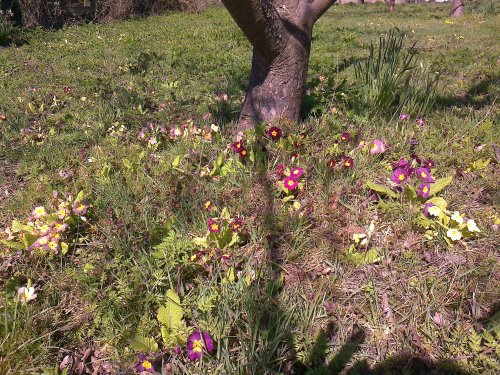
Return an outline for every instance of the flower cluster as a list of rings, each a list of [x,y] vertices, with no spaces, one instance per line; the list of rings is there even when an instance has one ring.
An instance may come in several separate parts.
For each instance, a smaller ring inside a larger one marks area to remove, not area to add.
[[[424,127],[426,126],[426,122],[424,117],[422,116],[420,116],[416,118],[415,123],[420,127]],[[406,121],[410,119],[410,114],[401,113],[399,117],[399,120],[402,121]]]
[[[71,227],[82,221],[86,221],[85,215],[88,211],[89,205],[82,200],[82,194],[79,194],[75,200],[70,194],[66,199],[60,199],[57,192],[54,192],[49,210],[43,206],[39,206],[34,208],[29,218],[23,223],[14,220],[11,227],[5,229],[0,235],[4,238],[3,243],[12,248],[25,248],[33,253],[42,254],[58,254],[60,249],[64,255],[68,250],[68,242],[71,236]]]
[[[422,161],[416,155],[412,155],[411,162],[404,158],[392,164],[393,173],[391,179],[396,185],[402,185],[410,180],[412,176],[416,176],[421,182],[418,189],[417,194],[423,198],[427,199],[429,197],[431,190],[431,185],[429,184],[436,182],[432,175],[432,168],[434,168],[435,164],[433,160],[429,159]]]
[[[277,178],[281,178],[285,175],[284,179],[279,182],[280,186],[283,186],[284,189],[289,192],[293,191],[299,187],[299,182],[305,171],[301,167],[285,168],[284,164],[279,164],[277,168],[276,174]]]
[[[424,206],[423,215],[428,219],[433,219],[433,221],[428,221],[428,227],[432,227],[432,224],[437,223],[439,227],[445,230],[446,234],[446,239],[448,243],[458,241],[464,238],[469,238],[480,232],[480,230],[474,220],[466,218],[458,211],[451,212],[446,209],[446,201],[440,199],[433,202],[429,202]],[[431,235],[430,231],[427,235]]]
[[[141,141],[156,149],[160,143],[167,140],[174,141],[188,138],[201,140],[205,142],[212,142],[214,134],[219,131],[218,127],[214,125],[208,126],[201,128],[193,124],[193,120],[189,119],[183,125],[169,128],[159,124],[153,123],[147,123],[145,127],[142,128],[137,137]]]
[[[248,150],[245,148],[243,139],[238,141],[234,142],[231,146],[235,153],[240,154],[238,155],[242,158],[246,158],[248,155]]]

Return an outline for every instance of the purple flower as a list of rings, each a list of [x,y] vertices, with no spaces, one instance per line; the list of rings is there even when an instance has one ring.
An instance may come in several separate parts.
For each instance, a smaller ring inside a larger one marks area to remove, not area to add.
[[[392,179],[392,181],[398,184],[402,184],[403,183],[407,180],[408,176],[408,172],[404,169],[401,168],[397,168],[394,172],[391,179]]]
[[[433,167],[434,169],[435,163],[432,159],[427,159],[423,161],[422,166],[428,170],[430,173],[430,171]]]
[[[290,172],[290,178],[296,179],[297,180],[302,176],[304,172],[302,168],[296,167],[297,168],[293,168]]]
[[[408,120],[410,117],[410,115],[408,114],[400,114],[399,119],[402,120]]]
[[[430,215],[428,211],[430,207],[432,207],[435,205],[432,203],[427,203],[424,207],[423,212],[426,217],[429,217]]]
[[[420,196],[424,198],[428,198],[430,194],[430,184],[425,182],[421,184],[420,183],[419,189],[417,193]]]
[[[435,182],[435,179],[432,177],[430,172],[425,168],[422,167],[417,169],[416,173],[418,177],[419,178],[423,181],[429,183]]]
[[[136,365],[135,367],[138,372],[146,372],[153,373],[155,370],[153,364],[149,361],[147,359],[145,355],[144,354],[140,354],[139,357],[139,361]]]
[[[194,331],[188,338],[186,347],[189,360],[193,362],[201,359],[205,352],[210,352],[214,349],[214,345],[213,340],[210,335],[206,332]]]
[[[231,221],[229,225],[231,230],[234,232],[237,232],[241,230],[241,227],[243,223],[243,221],[242,219],[238,217],[234,217]]]
[[[394,171],[399,168],[403,169],[407,169],[409,165],[409,161],[403,158],[396,163],[393,163],[392,165],[393,171]]]
[[[79,216],[85,215],[87,211],[89,206],[83,202],[75,202],[73,206],[73,213],[76,215],[81,215]]]
[[[350,139],[350,134],[349,132],[345,132],[341,134],[341,140],[345,142],[348,142]]]
[[[219,221],[209,218],[208,221],[208,227],[210,232],[213,233],[219,233],[221,230],[221,226],[219,222]]]

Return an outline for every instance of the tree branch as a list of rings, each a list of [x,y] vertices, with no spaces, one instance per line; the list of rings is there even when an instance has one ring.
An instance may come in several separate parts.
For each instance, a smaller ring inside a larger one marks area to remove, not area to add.
[[[263,58],[268,62],[272,61],[286,45],[287,38],[287,34],[282,21],[279,15],[270,0],[222,0],[224,5],[250,42],[259,52]]]
[[[313,22],[316,22],[330,7],[332,5],[337,1],[335,0],[309,0],[309,13],[312,17],[313,18]]]

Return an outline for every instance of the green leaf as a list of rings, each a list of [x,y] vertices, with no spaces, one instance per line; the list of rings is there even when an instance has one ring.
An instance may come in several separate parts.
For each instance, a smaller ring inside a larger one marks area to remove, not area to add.
[[[154,338],[149,337],[145,337],[141,335],[138,333],[131,341],[130,345],[133,350],[140,352],[154,352],[158,351],[158,345],[154,339]]]
[[[12,232],[17,233],[17,232],[26,231],[30,232],[33,228],[20,222],[16,220],[13,220],[12,223],[11,228]]]
[[[384,185],[378,184],[371,181],[367,181],[366,183],[366,187],[380,194],[386,195],[392,198],[398,198],[398,194],[397,194],[388,187]]]
[[[160,307],[157,314],[157,318],[160,323],[170,330],[174,330],[182,325],[183,312],[183,308],[180,304],[180,299],[176,292],[172,289],[168,290],[166,295],[167,301],[165,305]]]
[[[12,249],[19,250],[23,250],[25,249],[25,245],[22,243],[16,241],[12,241],[0,239],[0,243],[1,243],[8,247]]]
[[[192,242],[193,245],[198,246],[205,248],[209,247],[209,245],[206,237],[197,237],[193,239]]]
[[[441,179],[437,179],[431,186],[430,192],[430,196],[434,196],[440,192],[445,188],[451,183],[453,178],[451,175],[447,177]]]
[[[61,251],[63,255],[67,253],[69,248],[68,244],[65,242],[61,242]]]
[[[437,206],[442,210],[446,210],[447,206],[447,203],[443,198],[439,197],[435,197],[430,199],[429,199],[428,203],[431,203]]]
[[[85,198],[85,194],[83,190],[81,190],[77,195],[74,201],[75,202],[82,202]]]
[[[415,202],[416,201],[418,197],[417,193],[414,188],[414,187],[408,184],[405,187],[404,191],[405,195],[405,198],[411,202]]]
[[[176,168],[180,165],[181,157],[179,154],[174,160],[172,163],[172,167]]]

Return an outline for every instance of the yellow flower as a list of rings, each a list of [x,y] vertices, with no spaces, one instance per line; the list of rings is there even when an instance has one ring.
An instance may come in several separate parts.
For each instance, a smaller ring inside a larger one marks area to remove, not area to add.
[[[453,241],[457,241],[461,239],[462,238],[462,234],[459,229],[454,228],[447,230],[447,236]]]

